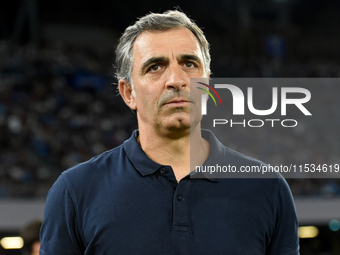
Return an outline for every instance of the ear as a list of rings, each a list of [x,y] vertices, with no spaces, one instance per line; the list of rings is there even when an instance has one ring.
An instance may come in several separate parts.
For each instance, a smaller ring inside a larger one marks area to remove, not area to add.
[[[137,108],[135,98],[135,96],[133,92],[131,84],[126,80],[124,79],[120,79],[119,82],[119,91],[124,101],[132,110],[136,110]]]

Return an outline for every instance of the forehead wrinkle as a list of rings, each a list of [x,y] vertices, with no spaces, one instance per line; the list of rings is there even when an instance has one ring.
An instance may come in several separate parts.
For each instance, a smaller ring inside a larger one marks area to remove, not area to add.
[[[168,62],[171,60],[176,60],[177,63],[180,59],[179,55],[191,55],[196,56],[198,61],[200,65],[204,68],[204,58],[202,50],[198,40],[195,36],[190,30],[184,29],[183,31],[187,30],[187,34],[177,39],[182,52],[178,52],[177,48],[173,48],[174,44],[173,43],[169,44],[169,40],[164,42],[169,45],[167,53],[163,51],[158,55],[157,52],[159,50],[153,50],[159,48],[164,50],[162,41],[154,40],[154,35],[161,36],[166,33],[183,30],[182,29],[172,29],[165,31],[157,32],[159,31],[145,31],[138,36],[135,41],[133,45],[133,67],[135,67],[136,54],[140,55],[137,57],[143,59],[143,55],[147,52],[149,48],[151,49],[150,56],[147,60],[140,62],[142,67],[149,59],[153,58],[166,57]],[[186,35],[188,35],[192,42],[184,41],[183,42],[183,38],[187,38]],[[138,74],[143,69],[139,67]],[[150,42],[153,47],[154,48],[150,48]],[[161,40],[164,40],[164,37],[160,37]],[[188,46],[188,42],[191,46]]]
[[[172,49],[171,52],[172,59],[176,59],[176,57]]]

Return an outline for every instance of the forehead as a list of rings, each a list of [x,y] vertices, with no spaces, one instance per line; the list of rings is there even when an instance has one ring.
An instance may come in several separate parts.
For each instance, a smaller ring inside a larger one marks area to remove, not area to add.
[[[197,39],[193,33],[189,29],[185,28],[177,28],[164,31],[145,31],[140,34],[137,38],[134,44],[133,49],[134,61],[134,65],[141,61],[141,63],[152,57],[159,56],[175,57],[180,54],[192,54],[197,56],[203,60],[203,57],[200,45]]]

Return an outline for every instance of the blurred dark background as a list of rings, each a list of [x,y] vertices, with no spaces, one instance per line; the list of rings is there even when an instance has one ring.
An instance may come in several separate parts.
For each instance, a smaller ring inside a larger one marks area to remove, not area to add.
[[[150,12],[162,12],[175,7],[186,13],[202,27],[211,46],[213,77],[293,77],[338,78],[340,74],[340,2],[336,0],[284,0],[174,1],[99,1],[71,0],[65,1],[13,0],[1,4],[0,9],[0,202],[0,237],[18,233],[19,228],[31,218],[34,213],[39,217],[48,190],[62,171],[91,157],[121,144],[137,126],[135,117],[117,94],[114,75],[114,53],[118,38],[127,26],[132,24],[136,19]],[[319,227],[320,233],[316,238],[301,239],[301,254],[340,254],[339,230],[332,231],[328,226],[330,220],[340,220],[340,182],[336,179],[288,179],[296,202],[300,223],[304,225],[312,224]],[[305,163],[326,164],[340,163],[340,150],[338,129],[334,128],[319,139],[311,140],[309,132],[300,132],[291,137],[268,136],[274,147],[281,146],[280,156],[277,150],[266,147],[267,154],[253,146],[256,140],[252,134],[233,132],[226,145],[234,145],[235,149],[270,163],[286,164],[291,154],[301,153]],[[332,101],[331,108],[335,124],[339,125],[339,103]],[[18,250],[5,250],[0,247],[0,254],[18,254]],[[328,99],[329,92],[320,87],[320,92]],[[340,90],[332,91],[333,100]],[[320,203],[327,203],[327,208],[320,208]]]

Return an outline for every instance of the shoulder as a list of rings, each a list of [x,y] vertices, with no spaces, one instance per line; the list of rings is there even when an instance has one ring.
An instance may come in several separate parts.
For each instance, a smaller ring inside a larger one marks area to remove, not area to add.
[[[277,196],[278,192],[282,192],[290,196],[290,190],[286,181],[280,173],[272,170],[272,167],[268,164],[262,161],[234,150],[222,144],[212,132],[204,129],[204,137],[209,140],[211,146],[211,150],[208,158],[204,165],[209,166],[215,166],[214,173],[209,173],[210,176],[221,180],[226,179],[234,179],[234,182],[246,189],[251,188],[261,192],[262,194],[266,192],[268,197]]]
[[[78,179],[84,176],[92,176],[92,175],[96,176],[101,173],[112,169],[120,164],[122,160],[125,156],[124,150],[121,145],[113,149],[106,151],[101,154],[96,156],[85,162],[76,165],[66,170],[61,175],[66,178],[74,178]]]
[[[100,191],[101,191],[103,187],[112,188],[112,184],[110,184],[110,180],[116,179],[114,183],[120,183],[121,177],[120,179],[121,174],[119,173],[122,169],[121,165],[126,157],[124,149],[120,146],[94,157],[87,161],[79,164],[64,171],[55,182],[49,191],[47,198],[48,204],[63,204],[72,203],[74,208],[79,208],[80,205],[85,204],[89,204],[92,200],[97,201],[96,196],[104,196]]]
[[[76,165],[66,170],[62,173],[54,184],[52,190],[67,190],[72,195],[74,191],[85,192],[90,189],[95,189],[104,182],[116,175],[118,175],[122,168],[120,166],[125,163],[123,162],[126,157],[125,152],[122,145],[96,156],[85,162]]]
[[[284,204],[294,207],[293,197],[289,186],[286,180],[279,172],[271,171],[271,166],[264,162],[231,149],[223,145],[224,158],[223,156],[223,164],[234,166],[237,172],[237,173],[231,176],[232,180],[238,188],[239,192],[241,189],[251,197],[256,200],[260,198],[277,210],[281,210]],[[221,179],[222,181],[228,179],[228,175],[220,174]]]
[[[263,162],[252,157],[247,156],[241,153],[231,149],[226,146],[219,141],[218,139],[211,131],[207,130],[202,130],[202,134],[204,138],[208,140],[210,144],[210,151],[209,156],[206,162],[204,163],[207,165],[212,165],[217,163],[220,164],[229,164],[234,165],[238,167],[244,165],[266,165]]]
[[[290,189],[287,182],[283,176],[279,172],[271,171],[272,167],[268,164],[262,161],[246,155],[231,149],[223,145],[224,153],[224,164],[229,164],[235,167],[240,174],[236,176],[247,180],[242,184],[247,185],[252,185],[257,186],[259,190],[264,190],[260,193],[267,193],[276,199],[280,194],[284,195],[287,199],[291,199],[291,194]]]
[[[248,165],[265,165],[267,164],[260,160],[259,160],[236,151],[227,147],[223,145],[223,149],[224,155],[227,160],[231,161],[236,164],[239,163],[239,164]]]

